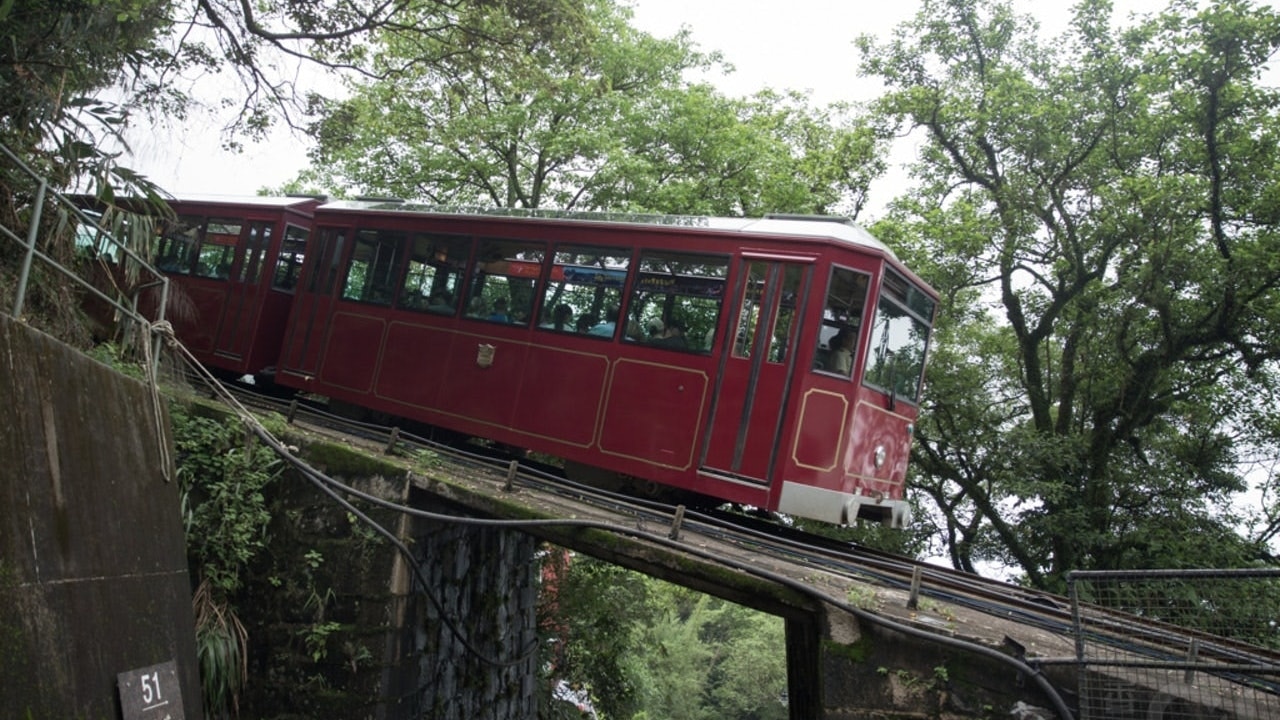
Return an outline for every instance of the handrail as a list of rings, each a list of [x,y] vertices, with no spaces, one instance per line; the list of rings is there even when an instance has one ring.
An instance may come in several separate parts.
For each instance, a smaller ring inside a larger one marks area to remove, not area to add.
[[[50,189],[47,180],[23,161],[4,144],[0,142],[0,152],[39,185],[25,241],[8,227],[0,225],[0,233],[12,239],[24,247],[25,252],[11,314],[16,319],[21,319],[31,268],[37,258],[111,305],[129,318],[141,323],[159,322],[165,319],[169,293],[169,280],[164,274],[127,246],[60,192]],[[95,227],[99,232],[98,237],[106,240],[113,251],[117,251],[122,260],[126,258],[156,279],[137,286],[129,306],[107,295],[76,273],[37,249],[38,232],[46,200],[51,195],[53,204],[60,204],[82,223]],[[160,285],[160,299],[155,320],[150,320],[137,310],[137,292]]]

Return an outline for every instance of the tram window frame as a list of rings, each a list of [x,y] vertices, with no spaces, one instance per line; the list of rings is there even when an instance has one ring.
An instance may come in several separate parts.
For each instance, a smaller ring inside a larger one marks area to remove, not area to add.
[[[202,225],[191,271],[192,276],[221,281],[230,279],[237,252],[247,221],[241,218],[209,217]]]
[[[272,287],[276,290],[293,293],[300,278],[306,255],[309,231],[297,225],[286,224],[285,232],[277,258],[272,280]]]
[[[805,293],[809,267],[797,264],[787,264],[782,267],[781,290],[782,296],[773,319],[766,361],[775,364],[786,364],[789,350],[794,348],[798,332],[796,317],[800,309],[797,304]]]
[[[256,285],[261,281],[262,271],[266,264],[266,254],[271,242],[274,231],[274,225],[270,221],[247,221],[249,231],[245,237],[244,248],[238,276],[238,282]]]
[[[813,372],[852,380],[859,354],[857,345],[870,294],[872,273],[845,266],[832,264],[823,301],[822,320],[817,337],[812,367]],[[854,339],[854,347],[850,353],[848,372],[844,372],[832,367],[837,348],[830,346],[842,330],[851,334]]]
[[[683,341],[659,338],[648,340],[636,333],[624,335],[626,342],[667,350],[709,355],[715,344],[715,333],[723,313],[732,256],[725,254],[685,252],[649,249],[641,251],[633,270],[634,278],[627,308],[628,323],[644,329],[655,320],[662,323],[664,334],[672,323],[683,327],[681,334]]]
[[[166,223],[163,233],[159,250],[156,256],[156,267],[162,271],[173,274],[191,275],[195,259],[195,251],[199,244],[205,218],[197,215],[180,215],[174,220]]]
[[[349,229],[344,227],[326,227],[319,230],[317,234],[318,242],[316,266],[311,270],[311,276],[308,282],[308,292],[323,296],[330,296],[336,286]]]
[[[471,237],[464,235],[437,233],[414,233],[409,241],[405,272],[396,306],[406,310],[451,316],[456,314],[462,292],[472,245]]]
[[[575,333],[603,339],[611,339],[616,331],[616,326],[605,333],[602,328],[607,327],[609,309],[621,308],[631,265],[633,252],[631,248],[616,248],[578,244],[563,244],[556,247],[551,259],[550,273],[543,290],[539,307],[539,329],[557,332]],[[558,329],[556,315],[560,307],[568,308],[568,319]]]
[[[887,268],[882,279],[874,318],[865,353],[864,385],[914,405],[918,404],[923,385],[923,374],[932,336],[932,325],[937,303],[917,286],[895,270]],[[900,351],[905,348],[911,350],[904,362]]]
[[[548,254],[547,242],[507,238],[482,237],[476,239],[476,252],[466,290],[467,302],[464,309],[464,316],[470,319],[512,326],[528,326],[531,322]],[[501,310],[500,303],[505,303],[505,313]]]
[[[407,243],[408,233],[404,231],[373,228],[360,228],[355,231],[350,256],[344,264],[344,279],[340,296],[344,300],[389,307],[393,301],[400,282],[400,273],[403,262],[404,248]]]

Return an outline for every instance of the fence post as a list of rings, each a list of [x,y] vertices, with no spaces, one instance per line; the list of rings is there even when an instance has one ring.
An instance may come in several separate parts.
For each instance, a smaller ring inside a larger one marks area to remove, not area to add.
[[[1188,662],[1194,664],[1198,662],[1199,650],[1199,640],[1191,637],[1188,650]],[[1188,667],[1184,674],[1184,684],[1190,684],[1194,683],[1195,671],[1194,667]]]
[[[47,181],[42,179],[39,186],[34,204],[28,232],[26,252],[21,268],[14,306],[12,314],[15,320],[20,320],[24,303],[26,287],[28,283],[31,266],[33,262],[47,186]]]

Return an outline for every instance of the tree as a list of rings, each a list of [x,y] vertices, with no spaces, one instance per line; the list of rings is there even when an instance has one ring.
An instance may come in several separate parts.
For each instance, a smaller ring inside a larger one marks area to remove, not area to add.
[[[643,641],[627,661],[638,687],[646,717],[694,720],[729,717],[769,720],[789,717],[784,700],[787,684],[784,628],[781,618],[753,611],[748,608],[682,588],[667,585],[654,588],[661,598],[654,604],[664,609],[643,632]]]
[[[644,576],[587,556],[573,555],[559,549],[550,549],[544,562],[544,587],[540,597],[540,623],[545,639],[542,646],[549,655],[542,664],[549,674],[547,689],[562,681],[573,687],[583,688],[592,697],[595,707],[607,717],[631,718],[639,707],[634,677],[624,669],[629,656],[637,652],[642,630],[656,611],[650,593],[651,582]],[[549,697],[543,713],[551,708]]]
[[[870,125],[856,107],[842,103],[812,108],[806,95],[763,90],[747,99],[726,98],[707,85],[691,85],[647,95],[633,113],[631,120],[621,125],[623,150],[604,167],[592,191],[596,206],[699,215],[758,216],[773,212],[809,214],[841,214],[856,218],[868,202],[870,182],[885,172],[886,137]]]
[[[435,203],[508,207],[574,207],[593,171],[592,164],[612,151],[618,124],[625,121],[626,108],[644,94],[679,81],[680,72],[708,61],[690,50],[685,36],[664,42],[635,31],[625,23],[630,14],[607,0],[586,2],[586,13],[577,35],[526,34],[520,38],[520,52],[507,53],[500,46],[449,64],[447,74],[432,68],[412,68],[381,81],[351,83],[351,98],[328,106],[314,133],[319,142],[312,153],[314,176],[332,189],[356,187],[363,192],[426,199]],[[420,43],[407,44],[392,34],[381,39],[374,62],[376,68],[403,67],[422,51]],[[492,16],[485,27],[490,34],[512,36],[521,33],[508,17]],[[438,54],[459,42],[456,37],[440,37],[424,52]]]
[[[1058,588],[1070,569],[1241,564],[1259,556],[1263,548],[1238,535],[1230,501],[1246,484],[1236,460],[1248,441],[1250,399],[1275,392],[1279,266],[1276,93],[1260,85],[1259,74],[1280,39],[1280,16],[1244,1],[1226,0],[1197,11],[1193,2],[1175,2],[1166,12],[1115,31],[1107,0],[1079,2],[1069,32],[1049,44],[1038,41],[1033,24],[996,0],[926,0],[919,14],[883,46],[861,38],[865,72],[881,77],[890,89],[878,105],[885,117],[920,133],[925,140],[914,172],[921,185],[878,230],[890,239],[919,237],[907,260],[943,292],[925,412],[913,454],[917,487],[932,500],[954,564],[969,570],[984,558],[1014,565],[1035,586]]]
[[[118,156],[108,149],[117,140],[129,116],[118,102],[94,99],[95,94],[141,77],[159,52],[157,42],[169,26],[165,3],[117,0],[77,3],[36,1],[0,3],[0,142],[56,191],[78,181],[82,186],[108,195],[118,187],[121,192],[155,197],[155,187],[116,162]],[[75,294],[74,286],[63,277],[41,266],[34,268],[25,312],[45,329],[76,345],[88,343],[88,331],[76,307],[64,301]],[[0,225],[24,239],[30,221],[39,182],[7,159],[0,161]],[[74,261],[74,248],[63,215],[47,211],[42,217],[40,251],[70,266]],[[21,246],[0,238],[0,298],[11,299]]]
[[[716,69],[720,56],[696,51],[685,30],[668,39],[656,38],[630,27],[631,11],[608,0],[588,2],[579,35],[528,35],[518,55],[457,63],[447,75],[424,67],[386,79],[350,84],[351,97],[328,105],[312,133],[318,140],[309,169],[294,186],[424,199],[439,204],[731,215],[781,211],[796,212],[859,211],[871,178],[883,171],[883,142],[848,107],[810,108],[804,96],[764,93],[750,100],[726,99],[707,85],[684,81],[687,71]],[[420,50],[391,36],[379,43],[376,66],[401,68]],[[520,33],[504,18],[492,18],[492,33],[510,37]]]

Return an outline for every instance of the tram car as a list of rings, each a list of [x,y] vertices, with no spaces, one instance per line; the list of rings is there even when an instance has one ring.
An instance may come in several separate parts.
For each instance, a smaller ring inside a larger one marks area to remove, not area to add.
[[[847,219],[783,216],[748,219],[530,212],[459,212],[401,202],[336,201],[313,207],[310,238],[298,279],[287,321],[257,322],[258,341],[280,344],[273,375],[279,385],[328,397],[332,403],[562,458],[573,477],[609,478],[843,525],[863,517],[901,528],[909,519],[904,484],[937,296],[883,244]],[[236,368],[253,373],[262,359],[241,332],[249,329],[247,310],[266,296],[232,288],[254,234],[239,228],[229,276],[203,278],[226,287],[219,322],[198,337],[206,356],[244,359]],[[222,257],[191,250],[178,254],[192,278]],[[300,251],[260,266],[273,291],[282,266]],[[282,225],[265,247],[289,234]]]
[[[177,336],[201,363],[230,377],[252,374],[277,362],[302,264],[314,210],[322,200],[310,197],[191,197],[169,201],[177,218],[164,224],[154,264],[170,278],[171,290],[168,315]]]

